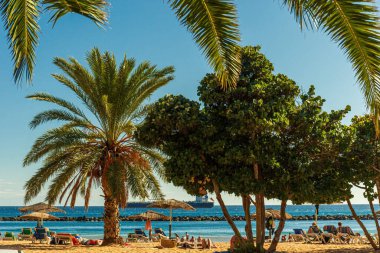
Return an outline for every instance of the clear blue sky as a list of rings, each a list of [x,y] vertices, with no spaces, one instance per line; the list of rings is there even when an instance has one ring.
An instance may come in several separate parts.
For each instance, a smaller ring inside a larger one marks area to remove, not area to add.
[[[148,60],[160,66],[174,65],[176,69],[175,80],[152,96],[152,101],[168,93],[184,95],[196,100],[196,89],[200,80],[210,69],[200,51],[192,40],[191,35],[179,23],[165,1],[111,0],[109,24],[102,30],[89,21],[79,16],[69,15],[60,20],[53,29],[45,14],[40,20],[41,30],[33,85],[16,86],[13,82],[11,60],[4,31],[0,33],[2,43],[0,45],[0,114],[0,205],[21,205],[23,201],[23,184],[34,173],[38,165],[22,168],[22,160],[34,141],[48,126],[30,130],[27,125],[34,115],[47,107],[46,103],[26,100],[25,96],[37,91],[53,93],[71,99],[71,94],[50,77],[50,73],[57,73],[58,69],[52,64],[53,57],[74,57],[84,64],[85,52],[96,46],[103,50],[113,51],[119,60],[125,52],[128,57],[134,57],[139,61]],[[241,25],[242,45],[261,45],[264,53],[274,64],[276,71],[286,74],[306,90],[310,84],[315,84],[317,93],[327,100],[325,109],[339,109],[348,104],[352,106],[350,117],[355,114],[362,114],[366,111],[360,90],[357,84],[350,64],[342,52],[325,34],[318,32],[301,32],[292,15],[276,1],[260,0],[253,1],[241,0],[238,3],[238,13]],[[166,196],[180,199],[194,199],[183,191],[170,185],[162,185]],[[91,200],[91,205],[102,205],[102,198],[96,192]],[[227,195],[227,203],[231,204],[236,203],[240,204],[240,200]],[[355,203],[363,202],[362,194],[356,194]],[[42,200],[44,193],[35,200]]]

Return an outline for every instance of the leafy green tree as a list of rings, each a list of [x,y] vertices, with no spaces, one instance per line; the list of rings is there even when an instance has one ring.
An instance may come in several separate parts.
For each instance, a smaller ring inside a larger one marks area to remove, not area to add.
[[[274,237],[268,251],[274,252],[285,224],[285,214],[287,201],[291,201],[296,204],[311,203],[317,204],[330,203],[342,201],[347,194],[346,190],[335,186],[340,184],[340,174],[336,172],[336,163],[340,153],[341,139],[343,126],[340,122],[350,108],[348,107],[343,110],[333,111],[329,113],[322,110],[324,100],[319,96],[315,96],[314,86],[311,86],[307,94],[300,95],[300,103],[288,114],[289,124],[277,135],[272,136],[272,143],[277,143],[277,149],[273,154],[272,160],[277,162],[266,165],[272,168],[270,180],[266,181],[268,185],[266,195],[267,198],[273,198],[281,200],[280,221]]]
[[[255,194],[257,215],[256,240],[258,250],[262,249],[265,236],[265,214],[264,195],[270,172],[261,166],[267,163],[269,154],[273,153],[275,144],[269,142],[271,136],[288,124],[287,115],[295,105],[295,98],[298,93],[298,88],[295,83],[282,74],[274,75],[272,64],[260,53],[258,47],[244,47],[242,51],[242,69],[238,83],[237,88],[226,91],[220,88],[220,84],[215,75],[209,74],[201,82],[198,92],[204,109],[200,110],[200,104],[179,96],[168,96],[155,103],[138,132],[138,140],[148,146],[159,148],[170,157],[165,163],[165,176],[176,185],[184,187],[189,193],[198,194],[208,190],[215,191],[217,198],[228,221],[237,236],[241,237],[240,233],[229,216],[220,194],[223,191],[241,196],[246,216],[246,232],[249,242],[253,244],[253,238],[250,215],[250,195]]]
[[[363,195],[368,201],[374,220],[378,235],[380,232],[380,226],[378,220],[378,216],[375,211],[373,202],[378,196],[379,192],[375,185],[380,175],[380,144],[376,136],[375,126],[373,120],[373,116],[366,115],[353,117],[351,126],[346,130],[346,134],[350,140],[350,145],[346,147],[345,151],[340,158],[340,162],[341,180],[342,183],[340,185],[350,191],[353,186],[358,187],[364,191]],[[352,194],[346,194],[346,200],[351,211],[354,217],[364,232],[371,245],[376,251],[380,251],[380,246],[379,242],[376,243],[358,216],[350,201]]]
[[[57,57],[54,62],[65,74],[53,74],[54,78],[73,92],[79,99],[86,111],[73,103],[55,96],[44,93],[38,93],[27,97],[31,99],[48,102],[60,107],[56,109],[51,109],[37,114],[31,122],[29,127],[34,128],[44,123],[52,121],[64,121],[62,125],[49,130],[37,139],[24,160],[24,166],[32,164],[42,160],[43,163],[34,176],[28,180],[25,186],[25,202],[28,202],[37,195],[46,183],[51,179],[46,199],[49,203],[60,202],[66,197],[65,206],[70,199],[70,206],[74,207],[78,193],[84,197],[86,209],[88,207],[92,188],[100,186],[104,196],[104,245],[117,242],[120,236],[119,219],[119,206],[126,207],[129,196],[144,198],[163,198],[155,173],[161,175],[163,158],[158,151],[139,144],[134,137],[135,122],[145,115],[146,109],[143,103],[152,93],[173,79],[173,66],[160,69],[148,62],[144,62],[136,66],[134,58],[124,58],[118,67],[114,55],[109,52],[102,54],[98,49],[94,49],[87,55],[88,70],[73,58],[66,60]]]

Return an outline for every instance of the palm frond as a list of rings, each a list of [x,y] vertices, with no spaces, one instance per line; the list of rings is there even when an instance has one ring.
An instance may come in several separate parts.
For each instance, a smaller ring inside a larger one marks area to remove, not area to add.
[[[56,104],[60,106],[81,117],[89,122],[82,110],[76,106],[72,103],[63,99],[56,97],[46,93],[36,93],[32,95],[29,95],[25,98],[27,98],[40,101],[45,101],[47,102]]]
[[[240,36],[238,26],[236,9],[234,4],[228,0],[168,0],[171,7],[175,12],[182,25],[184,25],[193,35],[194,39],[203,51],[209,63],[214,69],[221,82],[222,86],[225,88],[235,87],[240,73],[240,55],[238,44],[240,40]]]
[[[1,10],[6,30],[14,64],[14,69],[13,74],[14,78],[17,82],[21,80],[23,75],[25,74],[27,80],[31,80],[34,68],[35,60],[35,49],[38,43],[38,35],[40,28],[37,22],[39,16],[38,5],[38,1],[32,0],[8,0],[6,1],[1,1]]]
[[[57,109],[54,109],[46,111],[37,114],[29,124],[30,128],[35,128],[41,124],[51,121],[57,120],[58,121],[67,121],[79,124],[80,125],[84,125],[84,126],[89,124],[87,120],[83,120],[82,118],[78,117],[71,113],[64,110]]]
[[[108,4],[105,0],[80,0],[82,1],[74,0],[43,0],[42,2],[45,6],[46,10],[53,12],[52,17],[49,19],[55,24],[60,18],[69,13],[74,13],[82,15],[90,19],[99,25],[105,24],[107,21],[107,14],[105,10]]]
[[[376,107],[380,102],[380,29],[379,14],[374,0],[347,0],[343,1],[333,0],[285,0],[284,4],[288,5],[295,15],[297,20],[300,21],[306,16],[313,20],[317,27],[328,33],[331,37],[345,52],[352,64],[358,81],[361,86],[368,107],[374,112]]]

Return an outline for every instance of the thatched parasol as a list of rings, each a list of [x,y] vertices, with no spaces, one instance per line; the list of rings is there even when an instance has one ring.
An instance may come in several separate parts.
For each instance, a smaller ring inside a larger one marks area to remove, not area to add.
[[[34,212],[27,214],[20,216],[20,218],[27,220],[36,220],[41,221],[41,225],[43,224],[43,220],[59,220],[59,218],[55,216],[46,213],[40,212]]]
[[[271,209],[266,209],[265,212],[265,217],[267,218],[272,217],[276,219],[280,219],[281,218],[280,211],[281,210],[276,210],[269,208]],[[292,217],[293,216],[288,213],[285,213],[285,219],[291,219]],[[251,217],[253,219],[257,218],[256,217],[256,214],[252,214]]]
[[[139,213],[141,214],[132,215],[127,217],[128,219],[145,220],[168,220],[171,218],[163,214],[150,210],[146,211],[148,212]]]
[[[65,213],[65,211],[61,209],[45,203],[41,202],[40,203],[34,204],[32,205],[19,208],[19,211],[23,213],[30,212],[38,212],[42,213],[57,212],[61,212]]]
[[[171,238],[172,224],[172,209],[177,209],[190,210],[194,210],[196,209],[192,206],[182,201],[180,201],[173,199],[170,199],[166,200],[162,200],[154,202],[153,203],[148,205],[147,207],[153,208],[170,209],[170,214],[169,233],[169,238]]]

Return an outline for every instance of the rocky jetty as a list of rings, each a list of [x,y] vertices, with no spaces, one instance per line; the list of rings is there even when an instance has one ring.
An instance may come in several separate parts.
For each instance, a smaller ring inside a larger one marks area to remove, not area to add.
[[[173,221],[223,221],[226,219],[222,216],[176,216],[178,217],[173,217]],[[103,217],[90,217],[82,216],[80,217],[61,217],[59,221],[71,221],[92,222],[99,222],[103,220]],[[320,215],[317,220],[354,220],[354,217],[350,215]],[[310,220],[310,221],[314,220],[314,215],[306,215],[304,216],[293,216],[291,220]],[[0,221],[24,221],[19,217],[0,217]],[[373,220],[373,215],[359,215],[360,220]],[[232,216],[234,221],[244,221],[244,216]],[[140,220],[130,219],[122,215],[120,218],[121,221],[138,221]]]

